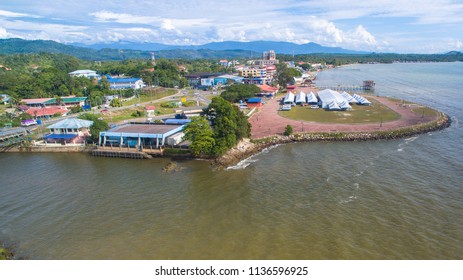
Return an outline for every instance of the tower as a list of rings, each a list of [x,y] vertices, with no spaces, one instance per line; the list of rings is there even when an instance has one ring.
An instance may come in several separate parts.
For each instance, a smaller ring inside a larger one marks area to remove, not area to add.
[[[156,65],[155,57],[155,53],[153,52],[151,52],[151,56],[152,64],[155,65]]]

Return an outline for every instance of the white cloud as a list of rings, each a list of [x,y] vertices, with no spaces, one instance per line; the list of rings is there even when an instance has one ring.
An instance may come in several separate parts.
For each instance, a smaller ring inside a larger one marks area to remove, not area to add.
[[[30,14],[18,13],[4,10],[0,10],[0,17],[12,18],[21,17],[39,18],[40,18],[39,16],[31,15]]]
[[[433,40],[448,48],[461,48],[463,29],[463,3],[459,1],[445,0],[421,0],[418,5],[414,0],[393,1],[389,0],[366,1],[338,0],[327,1],[301,0],[278,1],[274,0],[222,0],[221,5],[227,9],[218,8],[215,2],[203,0],[164,0],[150,1],[128,0],[88,1],[48,0],[40,1],[22,0],[3,3],[0,12],[0,36],[14,36],[26,38],[47,38],[63,42],[83,41],[87,43],[124,40],[176,44],[200,44],[216,41],[234,40],[239,41],[267,40],[300,43],[315,42],[323,45],[372,51],[405,49],[409,46],[418,50],[418,46],[432,46],[421,42]],[[407,37],[403,35],[394,36],[396,30],[410,33]],[[426,34],[422,31],[441,28],[442,31]],[[418,45],[412,37],[423,38]],[[453,41],[447,40],[453,36]]]

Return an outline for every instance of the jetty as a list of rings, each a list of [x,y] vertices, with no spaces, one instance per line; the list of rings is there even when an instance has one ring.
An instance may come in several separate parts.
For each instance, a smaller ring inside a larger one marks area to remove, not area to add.
[[[142,149],[138,148],[122,147],[107,147],[97,146],[96,149],[92,150],[91,153],[93,156],[100,157],[124,158],[137,159],[151,159],[155,156],[162,156],[163,152],[163,149],[145,147]]]
[[[358,91],[371,91],[375,89],[375,82],[371,80],[366,80],[365,82],[364,80],[362,85],[327,85],[323,86],[321,85],[317,85],[318,90],[329,89],[337,91],[349,91],[353,92]]]

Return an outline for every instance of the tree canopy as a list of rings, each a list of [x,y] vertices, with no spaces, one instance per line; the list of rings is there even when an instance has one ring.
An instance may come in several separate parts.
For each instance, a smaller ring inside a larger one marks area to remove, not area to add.
[[[196,156],[203,155],[212,155],[215,143],[215,139],[213,137],[213,132],[206,117],[204,116],[199,116],[197,117],[191,117],[192,121],[186,125],[184,132],[185,132],[185,139],[192,141],[190,148],[192,154]]]
[[[213,137],[215,140],[215,144],[213,148],[213,155],[220,155],[224,153],[229,149],[236,145],[242,138],[250,136],[251,126],[246,117],[238,108],[222,98],[223,97],[214,97],[205,111],[206,115],[211,122],[213,129]]]
[[[257,93],[261,92],[260,88],[258,86],[251,84],[233,84],[231,85],[230,85],[222,92],[220,96],[224,99],[230,102],[239,102],[239,100],[243,100],[253,97]]]

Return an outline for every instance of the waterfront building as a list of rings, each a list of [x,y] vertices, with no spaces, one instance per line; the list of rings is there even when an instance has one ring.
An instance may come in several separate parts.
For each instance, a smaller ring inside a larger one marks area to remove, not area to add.
[[[68,143],[79,144],[85,143],[85,139],[90,135],[90,131],[89,127],[93,125],[93,121],[79,119],[77,118],[68,118],[57,122],[47,127],[50,131],[50,134],[46,135],[43,139],[48,143]]]
[[[119,126],[117,126],[107,131],[100,132],[99,141],[99,146],[128,147],[137,147],[141,149],[144,147],[155,148],[159,148],[164,146],[168,137],[184,130],[185,125],[177,125],[150,123],[132,123]]]

